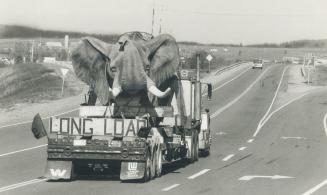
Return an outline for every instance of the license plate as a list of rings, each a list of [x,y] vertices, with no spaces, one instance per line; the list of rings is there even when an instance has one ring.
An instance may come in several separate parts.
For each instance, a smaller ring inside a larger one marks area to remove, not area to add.
[[[86,146],[86,140],[84,139],[82,140],[74,140],[73,143],[74,146]]]

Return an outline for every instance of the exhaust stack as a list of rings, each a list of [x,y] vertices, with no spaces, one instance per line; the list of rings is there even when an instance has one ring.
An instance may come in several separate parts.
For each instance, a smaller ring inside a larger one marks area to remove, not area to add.
[[[201,119],[201,91],[200,74],[200,56],[201,55],[197,54],[197,70],[196,79],[194,87],[195,87],[194,91],[195,95],[194,106],[194,120],[196,121],[200,121]]]

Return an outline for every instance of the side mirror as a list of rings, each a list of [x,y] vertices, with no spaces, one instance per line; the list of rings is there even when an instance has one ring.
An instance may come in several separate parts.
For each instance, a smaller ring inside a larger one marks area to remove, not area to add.
[[[211,100],[212,96],[212,84],[210,84],[212,83],[208,84],[208,93],[207,91],[208,96],[208,100]]]

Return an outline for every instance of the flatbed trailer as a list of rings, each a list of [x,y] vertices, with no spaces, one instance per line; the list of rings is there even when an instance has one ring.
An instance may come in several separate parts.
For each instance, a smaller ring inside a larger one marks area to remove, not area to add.
[[[51,117],[49,120],[49,128],[45,128],[39,115],[35,116],[32,126],[32,130],[36,138],[48,136],[46,177],[51,180],[64,179],[73,179],[76,173],[76,166],[83,164],[87,167],[95,171],[101,171],[114,167],[120,169],[120,180],[140,180],[147,181],[153,178],[161,176],[163,163],[169,163],[175,161],[184,159],[191,163],[197,161],[199,157],[199,152],[205,155],[209,154],[211,142],[210,127],[210,118],[209,109],[202,109],[202,93],[201,86],[208,86],[207,96],[211,98],[212,88],[210,84],[202,83],[197,79],[192,78],[185,74],[176,82],[180,84],[179,93],[174,96],[171,106],[143,107],[122,106],[120,107],[114,105],[106,106],[90,106],[86,104],[82,105],[79,110],[79,117]],[[179,98],[183,98],[185,113],[181,115],[179,105]]]

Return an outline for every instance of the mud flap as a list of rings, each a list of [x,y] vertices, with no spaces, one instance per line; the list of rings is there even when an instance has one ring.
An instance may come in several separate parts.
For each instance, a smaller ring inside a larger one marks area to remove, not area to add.
[[[144,176],[145,169],[146,163],[144,162],[122,162],[121,164],[120,179],[123,180],[127,180],[142,179]]]
[[[69,179],[71,179],[72,173],[72,168],[73,164],[72,161],[60,161],[48,160],[47,163],[45,175],[46,178],[50,180]]]
[[[45,128],[44,127],[42,120],[39,114],[39,112],[36,116],[35,114],[32,124],[32,132],[35,138],[38,139],[43,138],[41,137],[47,136],[47,132]]]

